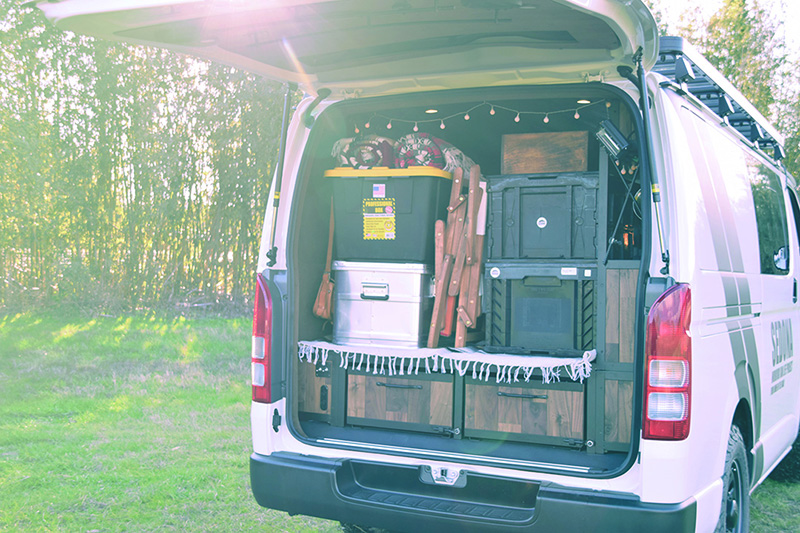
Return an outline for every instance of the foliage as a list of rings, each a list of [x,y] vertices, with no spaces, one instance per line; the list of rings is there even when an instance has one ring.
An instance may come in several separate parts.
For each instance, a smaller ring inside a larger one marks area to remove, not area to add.
[[[110,43],[62,32],[43,19],[40,10],[20,7],[12,0],[0,0],[0,121],[0,309],[40,302],[69,301],[106,309],[226,300],[240,305],[249,297],[263,216],[278,143],[284,90],[280,85],[225,66],[217,65],[162,50]]]
[[[781,0],[724,0],[718,11],[707,17],[698,5],[691,5],[683,11],[677,33],[691,41],[715,67],[721,71],[744,96],[748,98],[761,113],[771,121],[786,138],[784,165],[791,174],[800,177],[800,87],[798,59],[790,55],[786,44],[782,21],[775,18],[774,12],[782,10]],[[661,8],[668,5],[664,0],[646,0],[659,18]]]

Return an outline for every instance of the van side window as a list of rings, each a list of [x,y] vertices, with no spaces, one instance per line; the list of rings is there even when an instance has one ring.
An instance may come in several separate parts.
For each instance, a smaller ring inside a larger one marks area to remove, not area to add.
[[[748,155],[747,160],[748,171],[755,208],[760,255],[761,274],[781,275],[787,274],[789,270],[789,257],[788,230],[783,191],[777,174],[754,157]]]

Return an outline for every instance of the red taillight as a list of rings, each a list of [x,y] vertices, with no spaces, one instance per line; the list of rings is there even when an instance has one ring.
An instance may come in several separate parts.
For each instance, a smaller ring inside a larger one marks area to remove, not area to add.
[[[643,438],[659,440],[683,440],[688,436],[690,427],[691,384],[691,339],[690,335],[691,313],[691,290],[688,284],[679,284],[668,289],[653,305],[648,316],[647,326]]]
[[[271,403],[271,389],[270,385],[271,377],[270,361],[271,351],[272,303],[271,296],[263,277],[259,273],[256,277],[257,284],[254,308],[251,361],[252,401]]]

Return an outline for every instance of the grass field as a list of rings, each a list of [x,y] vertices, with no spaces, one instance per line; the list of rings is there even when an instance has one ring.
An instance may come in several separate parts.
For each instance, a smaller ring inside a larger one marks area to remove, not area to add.
[[[306,517],[297,517],[259,508],[249,493],[249,363],[250,321],[246,319],[166,319],[141,316],[82,318],[63,313],[17,315],[0,319],[0,531],[54,531],[87,532],[138,531],[338,531],[337,523]],[[752,532],[800,532],[800,485],[769,481],[754,493]]]

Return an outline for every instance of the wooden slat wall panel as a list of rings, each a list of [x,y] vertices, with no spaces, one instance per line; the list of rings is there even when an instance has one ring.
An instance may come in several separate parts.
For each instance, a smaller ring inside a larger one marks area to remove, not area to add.
[[[498,405],[496,393],[496,389],[492,387],[472,386],[469,391],[465,396],[465,426],[478,429],[498,430]]]
[[[635,315],[636,283],[638,275],[638,271],[631,269],[620,271],[620,276],[619,325],[619,363],[634,363],[634,335]]]
[[[620,305],[620,270],[607,270],[606,281],[606,362],[615,363],[619,361],[620,325],[619,307]]]
[[[547,406],[548,404],[548,435],[569,438],[581,438],[583,435],[583,393],[575,391],[550,391],[548,395]]]
[[[452,384],[448,382],[439,382],[435,381],[431,383],[431,393],[430,397],[431,409],[430,424],[449,426],[452,424],[453,409],[453,395]]]
[[[317,377],[316,372],[315,365],[307,363],[300,363],[298,370],[298,387],[299,391],[298,398],[298,411],[323,414],[329,414],[331,400],[330,393],[330,387],[331,381],[330,377]],[[324,410],[320,410],[320,392],[323,385],[328,386],[328,409]]]
[[[350,376],[348,382],[347,412],[348,416],[358,417],[362,417],[366,416],[366,381],[365,376],[357,376]]]
[[[630,439],[632,408],[633,385],[631,381],[614,380],[608,379],[605,383],[605,441],[615,443],[628,443]]]
[[[635,315],[636,285],[639,270],[633,269],[608,269],[606,277],[606,363],[634,363],[634,337]]]

